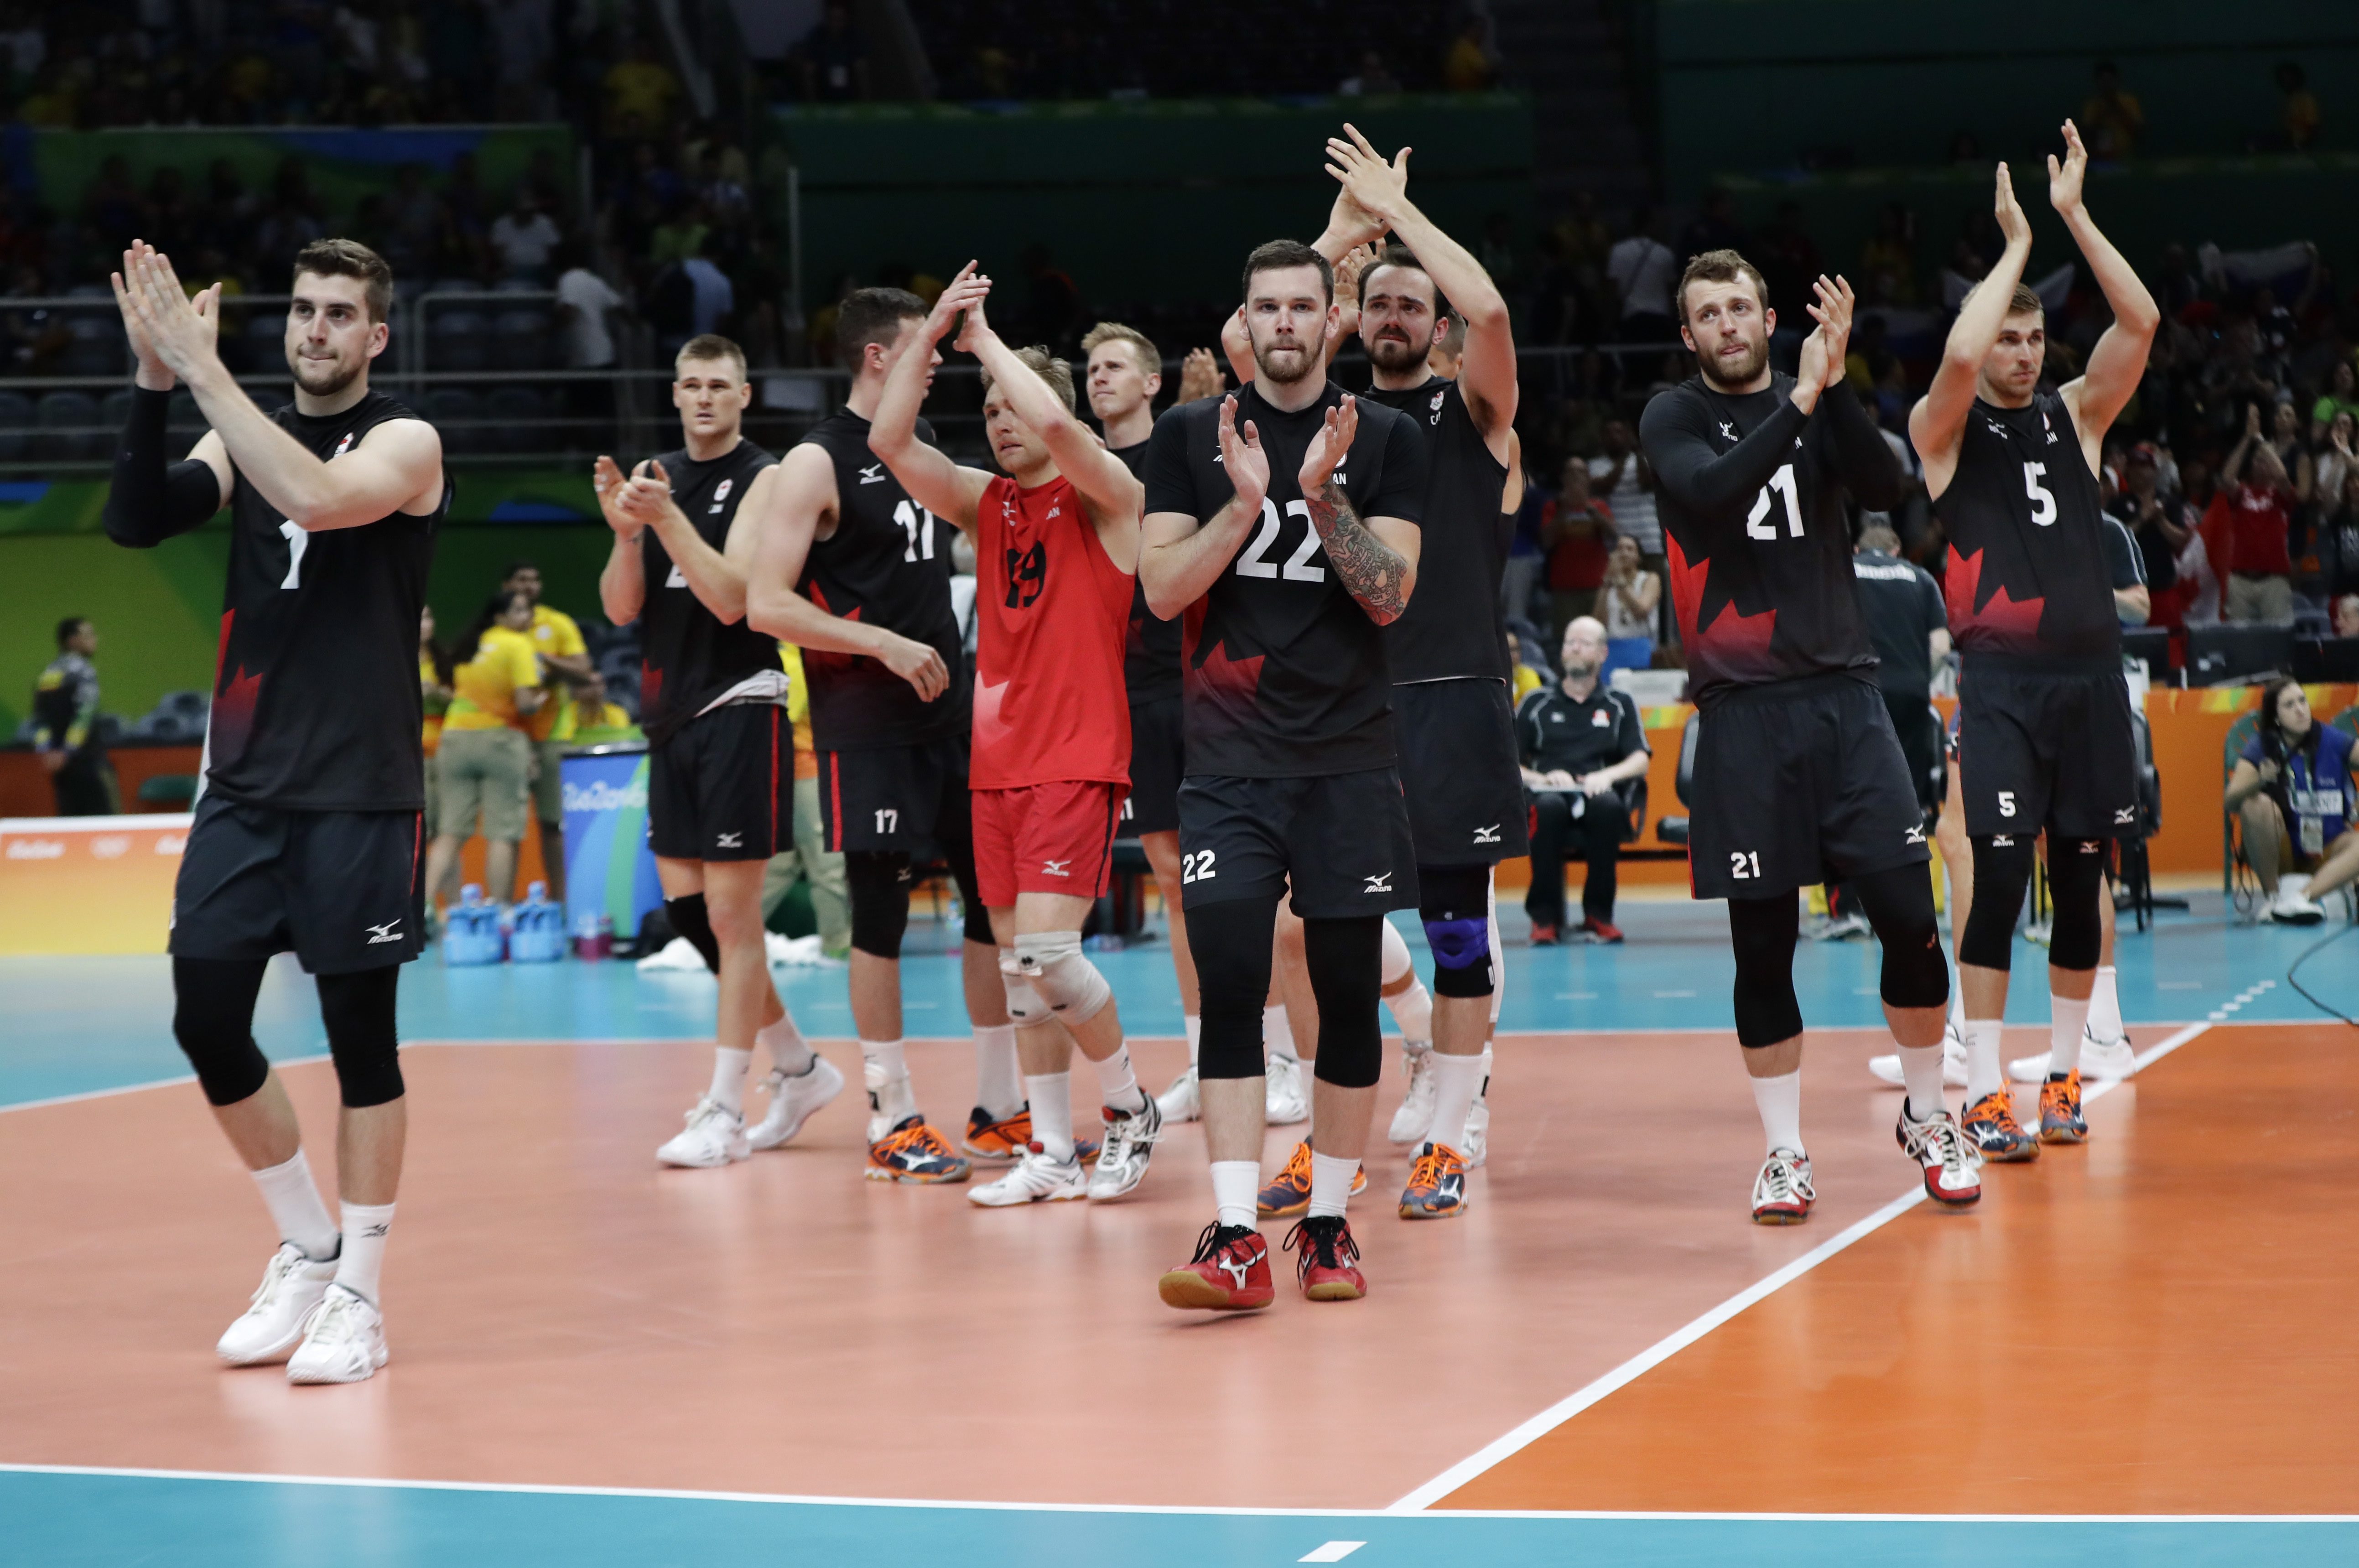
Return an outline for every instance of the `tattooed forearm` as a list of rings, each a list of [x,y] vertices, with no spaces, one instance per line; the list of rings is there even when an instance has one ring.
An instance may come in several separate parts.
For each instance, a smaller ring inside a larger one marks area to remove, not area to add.
[[[1343,488],[1332,481],[1305,499],[1311,521],[1322,540],[1326,555],[1348,592],[1378,625],[1388,625],[1404,613],[1409,597],[1409,569],[1406,561],[1375,536],[1358,517]]]

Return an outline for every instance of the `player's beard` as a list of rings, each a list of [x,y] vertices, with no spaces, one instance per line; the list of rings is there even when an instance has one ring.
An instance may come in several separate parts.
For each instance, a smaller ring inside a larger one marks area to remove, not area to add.
[[[340,361],[324,361],[290,354],[288,360],[297,386],[307,395],[320,398],[331,398],[349,388],[363,373],[367,363],[364,359],[348,365]]]
[[[1314,375],[1321,365],[1316,347],[1299,338],[1288,342],[1274,342],[1266,345],[1256,340],[1253,344],[1256,365],[1260,373],[1273,383],[1283,386],[1298,384]]]
[[[1768,343],[1766,335],[1749,344],[1749,352],[1743,357],[1734,362],[1699,355],[1699,362],[1705,380],[1719,388],[1730,388],[1743,386],[1758,376],[1768,359]]]
[[[1404,334],[1387,333],[1370,340],[1365,346],[1369,358],[1375,370],[1387,375],[1404,375],[1426,364],[1427,354]]]

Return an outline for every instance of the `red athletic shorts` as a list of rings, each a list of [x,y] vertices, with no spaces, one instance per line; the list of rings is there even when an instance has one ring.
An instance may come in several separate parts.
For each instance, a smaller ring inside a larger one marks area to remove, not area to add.
[[[1011,908],[1024,890],[1095,898],[1105,894],[1110,883],[1111,853],[1127,787],[1101,781],[1059,781],[1016,789],[973,790],[972,811],[977,883],[985,908]]]

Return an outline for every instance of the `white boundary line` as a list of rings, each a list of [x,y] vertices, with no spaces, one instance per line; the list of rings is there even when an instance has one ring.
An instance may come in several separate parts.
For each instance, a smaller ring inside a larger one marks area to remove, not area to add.
[[[720,1491],[197,1471],[152,1468],[0,1463],[0,1474],[431,1491],[850,1508],[1258,1518],[1375,1519],[1400,1516],[1388,1509],[1294,1508],[1082,1503],[1045,1503],[919,1498],[862,1497]],[[1453,1509],[1420,1517],[1435,1519],[1521,1519],[1582,1521],[1734,1521],[1781,1522],[2199,1524],[2359,1523],[2359,1514],[1953,1514]]]
[[[1386,1513],[1419,1513],[1607,1397],[1742,1312],[1925,1201],[1921,1184],[1696,1318],[1680,1329],[1393,1502]],[[2212,1029],[2212,1020],[2187,1025],[2136,1058],[2141,1071]],[[2084,1105],[2110,1092],[2121,1080],[2093,1084],[2084,1095]],[[2274,983],[2266,981],[2230,1005],[2233,1009]]]
[[[136,830],[187,828],[193,822],[193,812],[120,814],[103,817],[47,818],[0,818],[0,835],[19,836],[107,833]]]

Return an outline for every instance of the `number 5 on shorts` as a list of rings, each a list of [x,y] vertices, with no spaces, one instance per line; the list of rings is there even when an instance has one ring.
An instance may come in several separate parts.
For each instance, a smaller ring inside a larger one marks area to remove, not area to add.
[[[2016,792],[2009,790],[2003,790],[1995,793],[2001,815],[2011,818],[2017,815]]]

